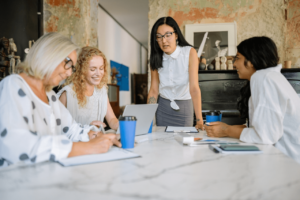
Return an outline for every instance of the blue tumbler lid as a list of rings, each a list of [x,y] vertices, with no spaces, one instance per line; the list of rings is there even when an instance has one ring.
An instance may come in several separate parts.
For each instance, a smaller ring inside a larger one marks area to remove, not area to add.
[[[134,116],[120,116],[119,119],[119,121],[137,121],[136,117]]]
[[[215,111],[210,111],[205,113],[205,115],[216,116],[218,116],[222,113],[220,111],[214,110]]]

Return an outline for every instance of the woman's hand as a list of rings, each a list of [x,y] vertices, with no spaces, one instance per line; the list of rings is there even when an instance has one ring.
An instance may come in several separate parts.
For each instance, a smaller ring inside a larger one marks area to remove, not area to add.
[[[89,149],[89,153],[87,154],[96,154],[103,153],[107,152],[114,143],[113,141],[117,138],[116,137],[114,134],[106,134],[101,136],[90,140],[88,143]]]
[[[114,145],[121,148],[122,146],[120,142],[120,134],[108,133],[110,134],[104,134],[107,135],[113,135],[116,137],[112,140],[113,144]]]
[[[100,121],[93,121],[89,124],[92,125],[94,125],[98,127],[99,129],[102,124],[103,128],[107,127],[106,126],[106,124]]]
[[[102,136],[103,134],[103,133],[99,131],[95,132],[97,131],[92,131],[88,132],[88,135],[90,140],[95,138],[98,137]]]
[[[117,135],[115,134],[102,134],[101,136],[95,137],[88,142],[73,142],[72,150],[71,151],[68,156],[69,157],[79,156],[84,155],[93,154],[97,154],[104,153],[108,151],[112,145],[117,145],[115,146],[121,147],[121,143],[117,140]]]
[[[211,122],[210,121],[209,126],[205,125],[205,129],[207,133],[207,136],[212,137],[226,137],[228,136],[226,132],[226,130],[231,126],[229,125],[228,125],[222,122]]]
[[[197,124],[195,126],[196,129],[199,130],[197,129],[205,130],[203,123],[203,119],[202,119],[198,121],[197,120]]]

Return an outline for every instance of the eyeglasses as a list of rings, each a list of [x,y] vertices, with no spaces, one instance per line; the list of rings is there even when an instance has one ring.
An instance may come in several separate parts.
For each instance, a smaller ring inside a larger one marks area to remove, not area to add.
[[[156,34],[156,40],[157,42],[161,42],[165,36],[166,40],[170,40],[173,33],[175,33],[175,31],[173,32],[168,32],[163,35],[160,34]]]
[[[237,59],[239,57],[235,56],[233,58],[232,64],[234,64],[234,63]]]
[[[66,57],[65,61],[65,65],[64,66],[65,70],[69,70],[71,67],[72,69],[73,74],[75,71],[76,73],[76,68],[74,67],[73,62],[69,57]]]

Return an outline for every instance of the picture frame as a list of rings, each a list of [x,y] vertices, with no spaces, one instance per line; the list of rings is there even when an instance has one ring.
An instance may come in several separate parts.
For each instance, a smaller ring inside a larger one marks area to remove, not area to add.
[[[199,59],[201,56],[206,59],[208,65],[217,57],[226,56],[235,56],[237,52],[236,48],[237,44],[237,32],[236,21],[231,23],[220,23],[198,24],[189,24],[185,25],[185,38],[189,44],[190,44],[196,49]]]

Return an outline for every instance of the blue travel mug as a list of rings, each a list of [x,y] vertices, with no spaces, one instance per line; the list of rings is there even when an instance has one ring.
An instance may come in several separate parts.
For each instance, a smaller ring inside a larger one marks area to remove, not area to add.
[[[121,116],[119,117],[119,121],[121,140],[122,148],[125,149],[129,149],[134,148],[134,143],[136,127],[136,120],[137,120],[135,116]]]
[[[216,110],[214,111],[210,111],[205,114],[206,116],[206,123],[211,122],[221,121],[222,119],[222,113],[220,111],[216,111]]]
[[[148,131],[148,133],[152,133],[152,130],[153,122],[152,120],[150,127]]]

